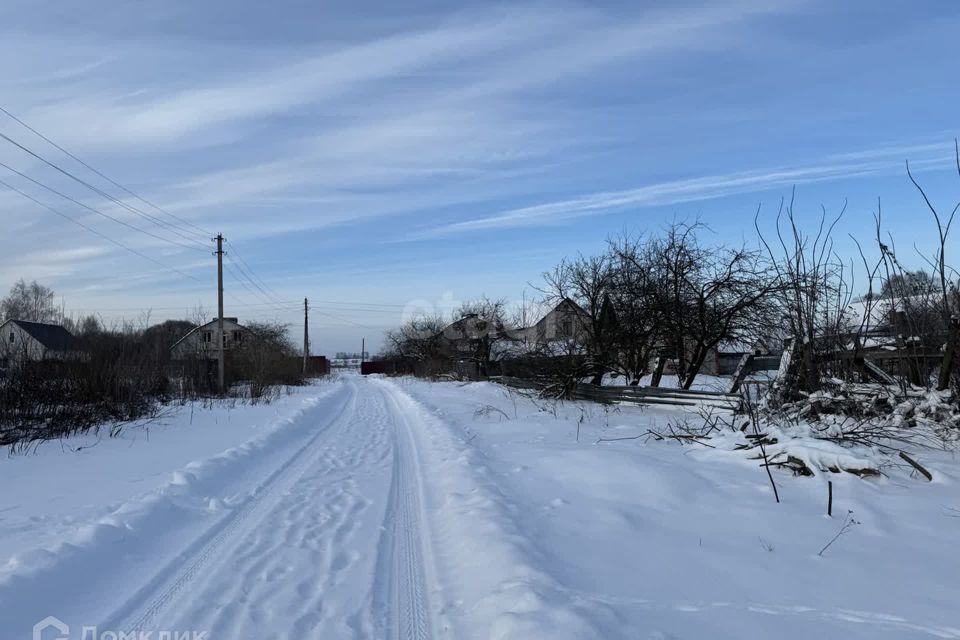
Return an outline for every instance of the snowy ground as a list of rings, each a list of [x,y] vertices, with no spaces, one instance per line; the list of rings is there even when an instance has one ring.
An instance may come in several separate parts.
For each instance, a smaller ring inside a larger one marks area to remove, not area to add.
[[[263,638],[960,638],[960,583],[958,465],[949,454],[922,454],[936,481],[926,484],[899,472],[877,481],[834,475],[834,519],[825,517],[826,479],[777,476],[783,504],[775,505],[766,474],[739,452],[639,439],[598,442],[599,438],[629,437],[683,415],[675,410],[536,402],[495,385],[347,377],[301,389],[267,407],[184,408],[164,426],[129,431],[118,440],[83,438],[45,445],[35,454],[0,461],[0,639],[30,638],[33,624],[51,614],[71,625],[71,640],[86,626],[109,632],[207,631],[209,640]],[[849,510],[857,522],[822,555],[817,553],[847,521]]]

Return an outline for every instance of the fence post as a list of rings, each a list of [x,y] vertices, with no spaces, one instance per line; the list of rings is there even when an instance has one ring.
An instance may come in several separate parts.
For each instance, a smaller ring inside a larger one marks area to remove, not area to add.
[[[774,407],[782,401],[787,390],[787,386],[794,366],[793,361],[795,342],[794,338],[787,338],[784,342],[784,349],[782,353],[779,367],[776,375],[771,384],[770,390],[766,398],[766,402],[772,402]]]
[[[751,365],[755,356],[753,353],[745,353],[742,357],[735,371],[733,379],[728,393],[737,393],[745,378],[751,371]]]
[[[862,357],[854,363],[859,366],[866,374],[876,382],[886,385],[897,385],[896,380],[874,362],[865,357]]]

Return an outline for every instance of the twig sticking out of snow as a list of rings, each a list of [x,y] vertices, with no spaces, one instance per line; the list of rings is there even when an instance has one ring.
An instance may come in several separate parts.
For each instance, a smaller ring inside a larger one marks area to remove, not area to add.
[[[837,540],[843,535],[851,530],[855,526],[861,524],[853,516],[853,510],[848,511],[848,519],[831,540],[818,552],[818,556],[822,557],[825,551]]]
[[[505,412],[497,407],[487,404],[488,405],[483,405],[477,408],[474,413],[474,418],[485,417],[495,413],[501,415],[503,419],[510,420],[509,415]]]
[[[635,440],[646,436],[651,435],[658,439],[662,439],[656,434],[649,430],[647,432],[634,436],[630,436],[611,438],[599,438],[595,441],[595,445],[601,442],[609,442],[627,440]]]
[[[905,453],[904,451],[899,452],[899,456],[913,467],[929,481],[932,481],[932,474],[925,468],[912,458]]]
[[[776,503],[780,504],[779,493],[770,468],[771,462],[767,454],[765,442],[766,434],[762,434],[759,427],[760,413],[759,409],[744,393],[743,400],[743,406],[745,407],[748,421],[753,427],[754,432],[752,440],[759,446],[763,460],[763,464],[774,493]],[[747,425],[742,426],[745,429]]]

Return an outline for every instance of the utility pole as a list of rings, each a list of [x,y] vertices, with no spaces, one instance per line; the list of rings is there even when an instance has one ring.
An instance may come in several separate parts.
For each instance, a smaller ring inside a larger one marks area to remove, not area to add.
[[[523,290],[522,317],[523,328],[527,328],[526,307],[526,302],[525,287]]]
[[[304,339],[303,350],[304,354],[303,359],[303,376],[306,377],[308,371],[309,349],[308,324],[308,299],[304,298]]]
[[[365,361],[365,338],[362,338],[361,359],[361,366]]]
[[[217,250],[215,254],[217,256],[218,276],[218,327],[217,336],[218,358],[218,387],[220,395],[224,395],[225,391],[225,362],[224,339],[224,304],[223,271],[223,238],[222,234],[218,234],[215,239],[217,243]]]

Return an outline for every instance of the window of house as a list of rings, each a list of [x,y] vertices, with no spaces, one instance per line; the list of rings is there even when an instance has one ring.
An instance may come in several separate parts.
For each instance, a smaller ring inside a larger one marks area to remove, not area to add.
[[[227,334],[225,333],[221,335],[223,346],[227,346]]]
[[[238,330],[234,330],[236,331],[233,331],[233,342],[238,343],[242,342],[242,332]]]
[[[208,342],[206,343],[212,342],[212,332],[204,332],[204,342]]]
[[[564,319],[561,324],[560,335],[563,337],[571,337],[573,330],[572,323],[572,319]]]
[[[15,333],[11,331],[9,338],[9,341],[11,344],[15,342]]]

